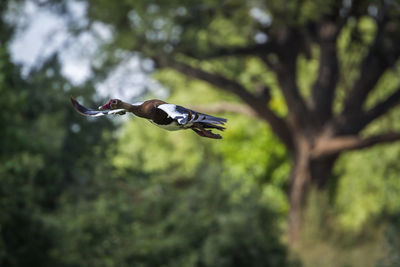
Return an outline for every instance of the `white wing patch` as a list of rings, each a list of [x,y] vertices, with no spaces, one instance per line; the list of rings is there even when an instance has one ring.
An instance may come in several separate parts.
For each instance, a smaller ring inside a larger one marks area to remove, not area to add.
[[[184,107],[172,104],[163,104],[158,106],[158,108],[166,112],[172,119],[176,120],[179,124],[184,125],[191,124],[195,122],[200,122],[218,124],[224,125],[226,121],[226,119],[221,118],[201,113],[188,109],[184,108]]]
[[[170,118],[177,120],[178,123],[182,125],[186,124],[187,122],[187,114],[182,113],[177,110],[177,106],[173,104],[163,104],[156,107],[166,112]]]

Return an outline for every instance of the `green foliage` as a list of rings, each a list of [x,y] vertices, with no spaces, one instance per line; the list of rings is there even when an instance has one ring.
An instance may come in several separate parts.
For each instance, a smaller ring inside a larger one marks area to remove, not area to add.
[[[344,158],[342,163],[346,168],[339,183],[337,191],[337,210],[339,214],[338,219],[343,228],[353,231],[360,231],[365,223],[369,222],[373,219],[377,219],[383,212],[392,213],[400,209],[399,205],[400,201],[399,195],[400,185],[398,179],[399,170],[397,166],[397,159],[399,155],[399,144],[386,147],[377,147],[361,153],[353,153],[348,155]],[[382,179],[377,177],[384,177]]]
[[[185,184],[174,184],[159,182],[155,184],[129,176],[125,179],[115,179],[111,185],[106,181],[97,188],[97,195],[94,199],[73,204],[68,204],[59,212],[60,220],[54,223],[61,229],[60,246],[54,253],[56,257],[61,259],[68,266],[229,266],[284,266],[288,264],[286,249],[278,242],[279,236],[274,213],[259,202],[258,192],[252,191],[238,200],[231,199],[231,192],[237,190],[239,183],[223,184],[215,177],[207,173],[203,177],[199,177]],[[69,222],[66,226],[65,221]]]
[[[55,243],[55,229],[45,221],[44,217],[58,208],[58,199],[65,188],[74,188],[90,179],[96,172],[96,159],[101,158],[101,153],[95,153],[96,148],[105,144],[108,140],[100,137],[104,132],[98,130],[113,126],[109,121],[88,121],[77,116],[71,109],[69,101],[69,94],[75,94],[73,90],[66,92],[64,88],[71,88],[71,85],[60,76],[58,58],[52,58],[38,71],[30,73],[28,80],[20,78],[20,69],[12,64],[7,51],[2,49],[2,56],[0,60],[0,91],[2,95],[0,102],[2,109],[0,123],[0,159],[1,163],[0,168],[0,266],[52,266],[57,265],[57,260],[52,257],[50,252]],[[86,91],[89,96],[94,90],[90,89]],[[81,87],[79,91],[85,91]]]
[[[269,129],[265,124],[252,120],[237,116],[233,117],[235,121],[226,132],[224,136],[225,141],[222,143],[216,143],[214,147],[217,154],[221,156],[225,167],[224,172],[224,176],[230,179],[241,180],[250,187],[255,184],[263,188],[263,197],[266,203],[270,203],[271,206],[284,217],[287,212],[289,207],[284,188],[288,188],[288,175],[290,166],[287,160],[287,156],[286,151]],[[248,187],[243,186],[242,191],[246,192]]]
[[[36,185],[35,177],[44,166],[44,158],[33,149],[27,150],[23,149],[29,145],[26,133],[22,128],[24,124],[24,114],[27,110],[22,106],[27,102],[26,94],[17,88],[25,83],[17,76],[19,69],[11,64],[7,50],[2,47],[0,51],[0,92],[2,96],[0,101],[3,111],[0,116],[0,159],[1,163],[0,168],[0,251],[0,265],[12,266],[33,265],[40,264],[45,267],[49,262],[47,253],[51,245],[51,237],[49,229],[42,223],[38,215],[38,208],[35,204],[41,197],[33,189]]]
[[[400,145],[395,143],[390,145],[382,145],[371,148],[362,152],[352,152],[342,156],[337,166],[336,172],[340,175],[337,185],[334,203],[337,216],[337,221],[342,229],[354,233],[361,233],[367,226],[378,222],[388,214],[396,214],[400,209],[400,200],[399,196],[400,188],[400,184],[398,180],[398,174],[400,170],[397,163],[400,151]],[[393,112],[370,125],[365,131],[365,135],[380,133],[386,130],[400,129],[400,125],[398,121],[400,114],[397,110]],[[395,76],[394,70],[386,74],[380,81],[378,85],[380,90],[373,94],[369,98],[368,105],[381,101],[384,97],[393,92],[398,80]]]
[[[123,174],[130,171],[139,170],[146,173],[152,174],[160,179],[172,179],[179,179],[191,177],[195,174],[200,164],[205,160],[204,146],[195,146],[198,144],[196,135],[190,131],[167,133],[162,129],[156,128],[148,122],[137,118],[132,118],[123,129],[118,144],[117,153],[113,159],[115,167]]]

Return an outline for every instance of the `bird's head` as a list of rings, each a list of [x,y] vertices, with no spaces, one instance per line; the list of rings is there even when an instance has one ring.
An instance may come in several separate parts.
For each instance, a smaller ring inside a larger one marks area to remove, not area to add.
[[[120,109],[121,107],[122,101],[118,99],[110,99],[107,103],[99,107],[100,110],[107,110]]]

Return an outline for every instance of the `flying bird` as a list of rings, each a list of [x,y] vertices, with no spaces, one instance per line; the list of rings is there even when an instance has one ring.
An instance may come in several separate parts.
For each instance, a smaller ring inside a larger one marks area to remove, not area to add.
[[[74,108],[77,112],[85,116],[97,117],[106,115],[115,114],[124,115],[126,112],[130,112],[139,117],[146,119],[158,127],[171,131],[186,129],[190,129],[200,136],[215,139],[221,139],[222,137],[218,134],[213,133],[210,129],[214,129],[222,131],[225,129],[222,125],[227,121],[226,119],[212,116],[188,109],[178,105],[170,104],[160,100],[155,99],[131,104],[122,101],[118,99],[111,99],[105,104],[99,107],[98,110],[89,109],[78,103],[75,99],[71,97],[71,101]]]

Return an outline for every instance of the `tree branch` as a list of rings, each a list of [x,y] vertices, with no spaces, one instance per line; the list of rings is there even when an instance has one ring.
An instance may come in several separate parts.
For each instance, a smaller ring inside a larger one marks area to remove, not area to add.
[[[343,114],[349,114],[361,110],[366,98],[369,93],[375,86],[381,76],[386,70],[388,66],[385,60],[375,54],[378,45],[376,42],[370,49],[370,51],[364,59],[362,64],[360,77],[358,79],[355,83],[351,91],[346,100],[344,109]]]
[[[284,28],[273,36],[277,41],[277,58],[270,58],[264,55],[261,56],[261,58],[269,68],[270,68],[275,72],[282,92],[289,111],[289,124],[295,129],[302,129],[307,128],[311,121],[310,118],[310,112],[304,100],[299,91],[297,83],[297,57],[304,46],[304,36],[294,28]]]
[[[153,59],[159,67],[170,67],[180,72],[185,75],[202,80],[227,92],[235,94],[237,96],[257,113],[257,115],[265,121],[269,123],[272,129],[275,133],[287,147],[290,151],[294,148],[292,136],[288,127],[285,121],[268,108],[267,104],[262,97],[257,97],[248,91],[240,84],[221,75],[208,72],[185,63],[176,61],[170,58],[159,57]]]
[[[220,103],[216,103],[204,105],[190,105],[189,107],[194,110],[205,113],[223,113],[225,112],[241,114],[250,117],[259,118],[258,114],[252,109],[250,108],[246,105],[236,103],[228,102],[218,102]]]
[[[221,75],[208,72],[198,68],[192,67],[191,65],[181,62],[175,61],[174,59],[162,57],[154,58],[154,59],[158,67],[169,67],[174,69],[178,71],[187,76],[199,79],[207,82],[223,90],[236,95],[246,103],[249,104],[254,104],[254,102],[257,102],[254,96],[249,92],[240,84]]]
[[[295,128],[299,129],[303,129],[307,127],[310,123],[312,121],[310,112],[304,100],[299,91],[296,78],[296,61],[297,57],[296,55],[292,57],[293,61],[285,62],[281,64],[276,68],[276,72],[279,84],[285,99],[289,112],[289,116],[291,123]]]
[[[382,134],[370,136],[365,138],[362,138],[356,135],[336,137],[334,138],[324,139],[318,140],[312,152],[312,156],[315,158],[333,155],[337,154],[344,151],[355,150],[367,148],[379,144],[388,143],[400,140],[400,132],[391,132]]]
[[[381,17],[379,21],[376,35],[372,44],[362,62],[360,75],[350,92],[345,102],[342,114],[347,115],[358,112],[360,111],[368,95],[374,88],[376,84],[382,75],[395,61],[391,58],[394,51],[385,48],[384,39],[388,37],[385,34],[385,27],[387,24],[387,20],[385,16],[385,7],[382,7],[381,12]]]
[[[375,105],[375,106],[367,111],[360,111],[345,117],[337,116],[337,134],[355,134],[359,132],[363,129],[369,124],[376,119],[387,113],[398,104],[400,103],[400,86],[395,92],[390,95],[384,100]]]
[[[272,42],[268,42],[263,44],[254,44],[244,47],[225,47],[216,49],[206,54],[193,53],[193,51],[189,51],[181,52],[185,55],[199,60],[203,60],[223,57],[228,56],[244,56],[266,54],[271,53],[275,51],[275,46]]]
[[[380,117],[388,112],[398,104],[399,104],[400,100],[400,88],[397,89],[397,90],[384,100],[377,104],[372,108],[366,112],[365,112],[363,117],[360,120],[362,124],[362,126],[361,130],[363,128],[374,120]]]
[[[319,70],[317,79],[313,85],[312,94],[312,103],[315,116],[320,124],[326,121],[332,117],[332,105],[334,97],[334,94],[338,80],[339,75],[338,58],[337,59],[336,43],[340,30],[339,26],[335,22],[329,21],[325,21],[320,24],[318,31],[318,39],[320,50]]]

